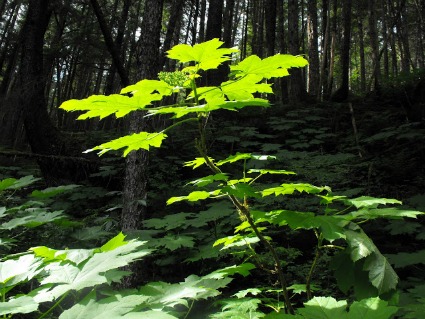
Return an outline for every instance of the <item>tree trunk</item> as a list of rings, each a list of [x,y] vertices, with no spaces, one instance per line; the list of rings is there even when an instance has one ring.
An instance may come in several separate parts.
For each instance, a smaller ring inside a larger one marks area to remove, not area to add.
[[[173,0],[170,12],[170,16],[167,28],[166,34],[163,45],[163,52],[161,56],[161,60],[160,64],[161,66],[166,64],[166,52],[171,49],[172,43],[177,26],[182,17],[184,4],[185,0]],[[170,69],[166,67],[166,70]]]
[[[375,0],[368,0],[369,22],[369,35],[371,50],[371,55],[373,67],[372,73],[373,71],[372,77],[374,81],[374,89],[376,93],[380,93],[380,80],[381,76],[379,56],[379,49],[377,29],[376,7]]]
[[[276,27],[277,11],[276,13],[277,4],[276,0],[266,0],[265,7],[265,13],[266,11],[265,17],[266,33],[265,31],[266,43],[266,55],[268,56],[272,56],[275,54],[276,34]]]
[[[223,32],[223,40],[225,44],[226,47],[232,47],[233,45],[232,40],[232,36],[233,20],[235,4],[235,0],[226,0],[226,6],[224,11]]]
[[[343,14],[342,18],[343,22],[343,38],[340,55],[341,63],[341,84],[340,88],[336,91],[332,97],[332,100],[339,102],[345,101],[348,97],[349,89],[349,78],[350,56],[351,30],[351,16],[352,0],[343,0]]]
[[[278,1],[277,4],[277,45],[279,52],[283,53],[287,53],[287,46],[286,41],[284,24],[285,22],[283,1]],[[278,90],[277,94],[282,103],[286,103],[288,100],[288,77],[278,78],[279,83]]]
[[[204,42],[205,38],[205,25],[206,7],[206,0],[201,0],[200,11],[200,21],[199,34],[198,41],[200,42]]]
[[[21,59],[17,86],[14,95],[17,99],[19,111],[22,115],[27,139],[32,151],[35,155],[46,182],[51,185],[63,184],[69,181],[78,181],[87,177],[87,169],[90,170],[90,162],[81,157],[81,141],[66,140],[54,126],[48,114],[45,95],[46,79],[43,70],[43,51],[44,35],[48,26],[51,14],[50,1],[42,0],[29,1],[27,15],[23,28],[23,35]]]
[[[224,0],[210,0],[208,12],[207,29],[206,27],[205,42],[214,38],[222,38],[222,26],[223,18]],[[218,85],[225,80],[227,73],[228,69],[229,69],[227,65],[223,64],[214,70],[211,70],[205,75],[204,84],[208,86],[214,85]]]
[[[125,69],[123,61],[121,57],[120,51],[118,45],[121,43],[114,43],[111,31],[110,31],[103,13],[99,4],[97,0],[90,0],[94,11],[100,26],[107,48],[112,57],[113,62],[121,79],[122,86],[128,86],[130,81],[129,80],[128,72]],[[120,39],[116,38],[122,43],[122,38]]]
[[[307,31],[308,39],[308,55],[309,59],[308,74],[308,91],[311,96],[317,97],[319,93],[320,72],[318,46],[318,28],[317,5],[317,0],[309,0],[307,7],[307,13],[308,33]]]
[[[360,88],[362,94],[366,93],[366,68],[365,59],[364,38],[364,34],[362,16],[359,11],[359,8],[357,17],[358,21],[358,29],[359,31],[358,36],[359,46],[360,68]]]
[[[298,19],[299,12],[298,7],[298,0],[288,0],[288,45],[289,53],[293,55],[299,55],[299,42]],[[289,79],[289,103],[296,103],[302,100],[305,95],[305,91],[302,76],[301,69],[295,68],[290,70],[291,75]]]
[[[146,204],[147,194],[147,188],[148,151],[142,150],[134,151],[127,155],[125,162],[126,166],[123,190],[123,208],[121,218],[121,227],[124,233],[129,233],[140,228],[141,221],[145,219],[147,214]],[[144,36],[140,37],[140,42],[141,51],[138,57],[138,65],[139,69],[138,76],[139,80],[156,78],[160,68],[159,61],[160,35],[162,24],[162,20],[163,0],[146,0],[142,19],[141,32]],[[129,117],[129,133],[137,133],[142,131],[146,131],[147,124],[142,112],[132,112]],[[122,284],[125,287],[134,287],[141,280],[142,273],[140,264],[133,264],[129,267],[133,272],[133,276],[127,277]]]

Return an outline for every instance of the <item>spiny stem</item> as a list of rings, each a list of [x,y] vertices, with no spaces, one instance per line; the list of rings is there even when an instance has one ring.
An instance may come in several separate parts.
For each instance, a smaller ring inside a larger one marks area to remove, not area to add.
[[[287,288],[287,283],[283,272],[281,263],[276,251],[267,239],[261,233],[253,220],[248,207],[240,202],[234,195],[228,194],[228,197],[238,211],[247,221],[260,241],[267,249],[271,254],[275,264],[275,272],[277,273],[283,294],[286,311],[290,313],[290,314],[294,314],[294,310],[291,304],[288,293]],[[210,169],[210,170],[216,174],[221,173],[221,171],[210,159],[207,154],[206,146],[205,141],[205,132],[204,128],[201,124],[199,127],[200,139],[196,145],[199,153],[204,159],[206,164]]]
[[[321,253],[320,249],[318,246],[316,249],[316,253],[311,267],[306,280],[306,288],[307,298],[308,300],[312,299],[311,284],[312,277],[316,266]]]
[[[66,298],[69,293],[69,291],[67,292],[63,295],[62,296],[55,304],[39,317],[38,319],[40,319],[44,318],[49,314]]]

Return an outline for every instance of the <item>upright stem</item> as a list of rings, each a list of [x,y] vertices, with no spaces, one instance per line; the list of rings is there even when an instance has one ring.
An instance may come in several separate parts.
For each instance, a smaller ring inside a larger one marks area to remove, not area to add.
[[[269,241],[267,240],[259,230],[251,216],[250,211],[247,205],[242,204],[234,195],[228,194],[228,197],[238,211],[246,220],[260,241],[270,253],[274,261],[275,273],[277,273],[283,294],[286,312],[289,312],[290,314],[294,314],[294,310],[291,304],[288,293],[287,288],[287,283],[282,269],[282,265],[276,251]],[[215,165],[210,159],[207,154],[207,150],[205,140],[205,129],[201,120],[199,123],[199,129],[200,139],[197,144],[197,149],[200,154],[204,159],[206,164],[214,174],[222,173],[221,172],[220,168]]]
[[[306,288],[307,298],[308,300],[312,299],[311,284],[312,277],[320,255],[320,248],[318,247],[317,246],[316,251],[315,257],[314,259],[311,267],[306,280]]]

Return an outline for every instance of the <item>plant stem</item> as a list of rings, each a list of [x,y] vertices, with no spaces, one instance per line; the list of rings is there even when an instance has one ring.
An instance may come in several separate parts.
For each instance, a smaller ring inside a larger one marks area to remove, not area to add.
[[[312,299],[311,284],[312,277],[316,266],[321,253],[320,249],[318,246],[316,249],[316,253],[311,267],[306,280],[306,288],[307,298],[308,300]]]
[[[54,310],[66,297],[69,293],[69,291],[67,292],[63,295],[62,296],[55,304],[39,317],[38,319],[40,319],[44,318]]]
[[[291,303],[289,297],[287,289],[287,283],[282,269],[282,265],[276,251],[269,241],[267,240],[259,230],[251,216],[250,211],[247,205],[242,204],[234,195],[228,194],[228,197],[238,211],[246,220],[260,241],[270,253],[274,261],[275,272],[277,273],[283,294],[285,307],[286,312],[291,314],[295,313]],[[205,140],[205,135],[206,137],[204,126],[200,123],[199,127],[200,139],[196,146],[200,154],[204,159],[206,164],[215,175],[222,172],[210,159],[207,154],[207,150]]]

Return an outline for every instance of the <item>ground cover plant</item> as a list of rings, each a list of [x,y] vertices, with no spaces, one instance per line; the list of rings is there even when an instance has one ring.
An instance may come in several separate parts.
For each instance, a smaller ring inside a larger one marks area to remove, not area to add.
[[[334,193],[328,185],[318,186],[295,179],[296,172],[274,167],[275,156],[266,153],[276,146],[264,145],[264,153],[240,152],[219,158],[210,153],[208,129],[211,113],[226,111],[232,112],[249,107],[260,109],[270,107],[266,94],[273,94],[270,80],[290,75],[287,69],[303,67],[308,63],[303,57],[279,54],[263,59],[253,55],[239,62],[231,60],[239,53],[236,49],[222,48],[222,42],[216,39],[193,46],[177,45],[168,52],[168,57],[181,63],[181,71],[160,74],[158,80],[144,80],[122,89],[121,94],[91,96],[82,100],[71,100],[62,104],[63,110],[83,112],[78,119],[112,116],[122,117],[133,111],[144,111],[146,117],[171,115],[171,124],[160,132],[141,132],[116,139],[91,148],[101,155],[107,152],[122,150],[124,157],[134,150],[160,148],[163,141],[177,129],[188,126],[193,130],[194,158],[184,164],[186,168],[200,170],[201,174],[181,189],[181,194],[167,199],[170,207],[185,207],[183,203],[204,205],[205,209],[199,213],[185,213],[178,211],[165,217],[145,220],[145,228],[153,230],[139,238],[126,241],[121,233],[97,248],[56,250],[45,246],[34,247],[17,255],[5,254],[1,263],[2,289],[1,315],[5,317],[22,313],[30,313],[39,318],[101,318],[107,314],[109,318],[235,318],[390,318],[398,312],[397,293],[398,276],[386,258],[363,229],[363,224],[381,218],[398,221],[404,218],[416,218],[421,212],[395,207],[401,204],[399,200],[364,196],[352,198]],[[119,290],[115,284],[128,274],[121,267],[152,254],[163,255],[183,249],[188,253],[186,259],[163,261],[156,266],[169,266],[177,262],[208,262],[203,273],[190,274],[176,283],[152,282],[132,290]],[[308,234],[312,239],[312,257],[299,260],[296,250],[290,250],[292,242],[283,244],[293,233]],[[230,78],[216,87],[199,85],[202,74],[230,62]],[[322,285],[317,272],[333,272],[338,292]],[[216,301],[214,306],[200,314],[195,314],[196,300],[212,298]],[[7,192],[16,187],[25,187],[19,180],[7,179],[1,181],[0,191]],[[296,148],[310,147],[306,140],[292,138],[291,147]],[[25,209],[4,206],[2,215],[7,216],[16,211],[24,215]],[[290,276],[289,267],[304,268],[303,276]],[[310,211],[291,205],[291,201],[309,203]],[[173,105],[160,105],[160,101],[171,96],[176,98]],[[59,214],[46,216],[45,221],[53,221]],[[324,130],[305,134],[330,134]],[[222,267],[214,269],[216,259]],[[221,298],[224,287],[230,287]],[[1,229],[8,230],[4,223]]]

